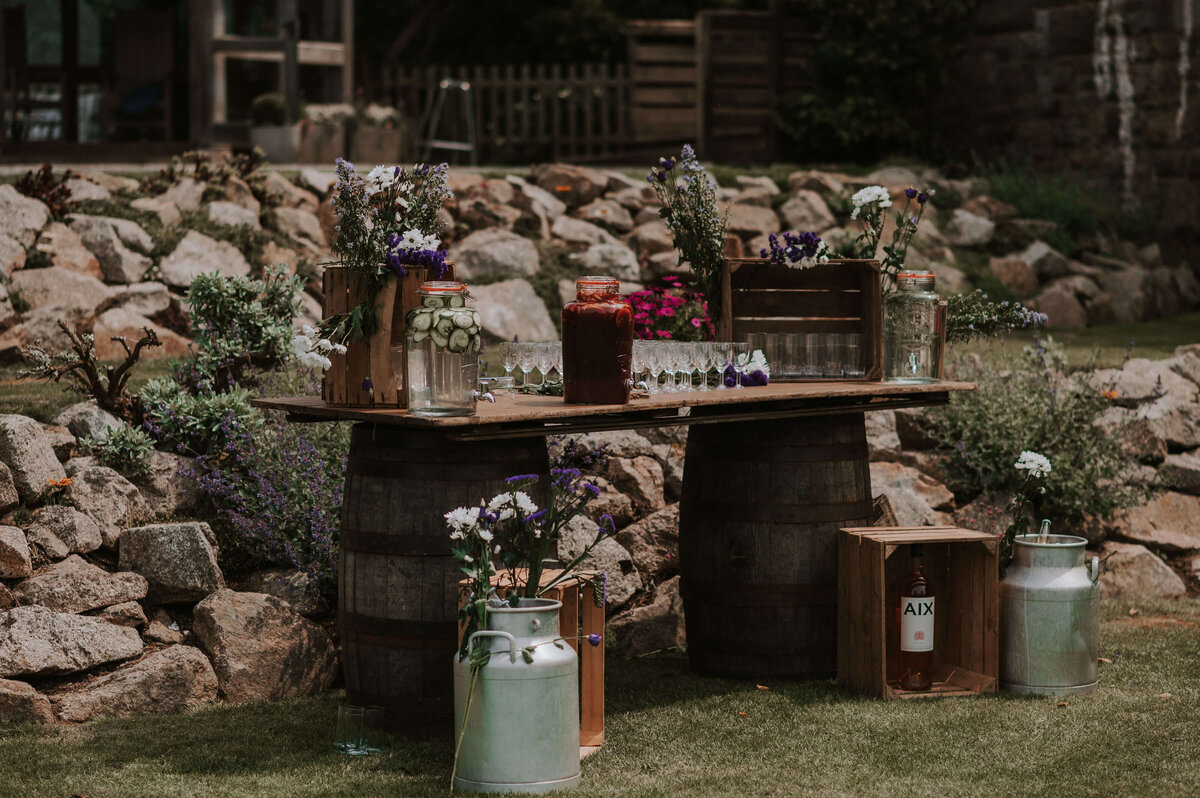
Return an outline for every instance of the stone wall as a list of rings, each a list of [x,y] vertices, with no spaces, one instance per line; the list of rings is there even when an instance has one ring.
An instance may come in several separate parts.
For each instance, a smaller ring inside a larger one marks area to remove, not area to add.
[[[947,137],[962,154],[1006,152],[1028,156],[1037,167],[1072,173],[1097,189],[1117,191],[1128,207],[1138,203],[1154,214],[1165,228],[1180,233],[1195,228],[1200,212],[1200,98],[1195,95],[1200,76],[1200,40],[1192,34],[1200,3],[1190,0],[984,0],[976,15],[974,31],[946,102]]]

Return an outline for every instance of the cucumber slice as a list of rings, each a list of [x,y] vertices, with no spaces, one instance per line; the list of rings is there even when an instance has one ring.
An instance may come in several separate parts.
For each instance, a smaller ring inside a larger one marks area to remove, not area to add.
[[[428,331],[432,325],[432,318],[431,314],[425,313],[419,313],[411,320],[410,325],[415,329],[421,331]]]
[[[453,318],[454,324],[458,327],[464,329],[470,329],[473,325],[473,321],[470,314],[466,313],[456,313]]]
[[[429,336],[429,332],[425,331],[415,331],[412,335],[412,341],[415,343],[419,343],[425,340]]]
[[[455,296],[453,295],[449,297],[449,301],[448,305],[452,308],[460,308],[464,306],[464,299],[460,296]]]
[[[472,334],[471,341],[471,351],[474,355],[481,351],[481,337],[476,334]]]
[[[435,323],[434,328],[441,336],[448,337],[454,330],[454,325],[452,319],[442,318]]]
[[[430,296],[432,297],[426,297],[423,301],[423,307],[435,308],[439,307],[443,304],[439,298]]]
[[[449,337],[447,346],[450,351],[456,353],[465,353],[470,346],[471,342],[470,337],[465,330],[457,329]]]
[[[447,346],[448,337],[441,335],[436,329],[428,333],[436,346],[443,348]]]

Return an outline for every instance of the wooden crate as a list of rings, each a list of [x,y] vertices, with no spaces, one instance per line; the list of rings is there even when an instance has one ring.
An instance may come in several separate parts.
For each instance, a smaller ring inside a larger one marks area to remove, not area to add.
[[[327,405],[350,407],[406,407],[407,360],[401,356],[402,373],[398,381],[392,369],[391,348],[405,345],[405,317],[408,311],[420,304],[418,293],[421,283],[434,279],[454,280],[454,263],[448,262],[444,277],[435,277],[430,268],[409,266],[404,278],[386,277],[377,296],[379,327],[373,335],[351,342],[345,355],[329,354],[331,365],[324,375],[322,397]],[[327,267],[323,275],[323,318],[353,309],[365,294],[365,277],[350,273],[345,267]],[[372,391],[362,387],[369,374],[372,384]]]
[[[599,572],[578,572],[575,576],[565,579],[546,592],[542,597],[563,602],[559,617],[559,633],[580,655],[580,709],[581,713],[580,736],[581,758],[593,752],[604,744],[604,634],[605,610],[603,605],[597,606],[595,590],[590,580],[600,576]],[[509,573],[504,571],[492,577],[492,583],[502,597],[512,585]],[[599,646],[579,645],[579,639],[594,633],[602,635],[602,642]],[[543,572],[539,583],[544,586],[561,574],[560,570],[548,570]],[[464,579],[460,583],[460,602],[465,600],[470,581]],[[521,584],[527,577],[527,571],[519,569],[516,577]]]
[[[856,333],[860,335],[865,374],[862,380],[875,381],[882,379],[882,304],[880,263],[875,260],[836,260],[808,269],[793,269],[759,258],[729,258],[723,263],[721,305],[717,334],[720,341],[740,340],[748,333]]]
[[[838,541],[838,681],[852,691],[887,699],[994,694],[997,690],[999,670],[999,621],[998,537],[955,527],[869,527],[842,529]],[[909,544],[923,543],[926,571],[936,589],[935,638],[933,674],[935,682],[930,692],[911,692],[898,688],[897,655],[899,640],[898,589],[911,568]]]

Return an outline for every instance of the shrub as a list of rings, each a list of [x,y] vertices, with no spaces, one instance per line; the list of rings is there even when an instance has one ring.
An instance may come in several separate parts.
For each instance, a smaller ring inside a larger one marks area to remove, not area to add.
[[[85,437],[81,442],[83,448],[94,456],[100,464],[111,468],[128,477],[147,477],[152,471],[149,455],[154,446],[154,441],[144,430],[124,425],[110,427],[104,436],[99,438]]]
[[[1040,339],[1017,354],[957,357],[954,363],[956,377],[979,384],[976,391],[955,394],[949,406],[929,412],[935,438],[949,457],[948,485],[958,494],[993,496],[1018,492],[1020,472],[1013,467],[1023,450],[1037,451],[1049,458],[1054,468],[1045,480],[1045,493],[1040,497],[1038,511],[1060,523],[1079,524],[1090,518],[1108,518],[1115,510],[1134,504],[1142,497],[1124,482],[1137,466],[1136,460],[1121,451],[1111,435],[1092,423],[1111,404],[1104,391],[1088,385],[1094,363],[1068,376],[1066,355],[1050,338]]]
[[[644,339],[690,341],[715,340],[715,332],[704,296],[698,292],[685,289],[679,278],[668,275],[661,283],[631,294],[628,299],[634,313],[634,331],[637,338]]]
[[[251,106],[251,124],[255,126],[282,126],[287,124],[287,107],[285,99],[280,93],[267,93],[255,97]]]
[[[46,162],[39,170],[26,172],[14,185],[18,192],[45,203],[53,219],[61,219],[76,209],[77,203],[71,199],[71,191],[65,184],[70,179],[78,175],[67,168],[59,177],[55,178],[52,165]]]
[[[198,456],[228,451],[231,441],[240,439],[245,433],[254,433],[262,424],[261,416],[249,403],[251,392],[244,388],[235,388],[225,392],[196,394],[190,393],[175,379],[154,379],[148,381],[141,391],[140,398],[145,416],[144,427],[155,439],[181,453]]]

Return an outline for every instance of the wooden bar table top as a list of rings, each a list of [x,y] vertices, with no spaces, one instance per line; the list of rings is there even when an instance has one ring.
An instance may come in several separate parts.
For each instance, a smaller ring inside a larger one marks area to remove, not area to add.
[[[268,398],[251,402],[260,408],[286,411],[290,420],[301,422],[344,420],[440,431],[455,440],[481,440],[539,436],[609,430],[793,418],[947,404],[950,393],[975,389],[972,383],[944,382],[913,384],[855,381],[815,381],[807,382],[777,382],[758,387],[659,394],[634,398],[626,405],[566,405],[560,397],[518,394],[498,397],[496,403],[479,402],[473,416],[434,418],[416,416],[402,409],[337,407],[326,405],[320,397]]]

